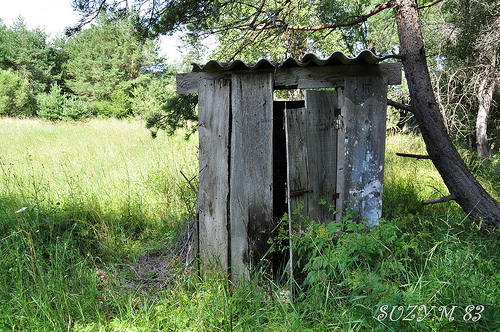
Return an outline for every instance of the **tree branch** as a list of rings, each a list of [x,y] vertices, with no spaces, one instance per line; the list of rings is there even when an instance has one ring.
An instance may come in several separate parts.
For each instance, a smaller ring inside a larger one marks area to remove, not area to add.
[[[250,38],[241,46],[240,47],[237,52],[233,54],[229,61],[233,61],[238,54],[243,51],[243,49],[256,40],[262,32],[264,30],[259,30],[255,35]]]
[[[400,153],[396,153],[397,156],[406,157],[417,159],[431,159],[431,157],[427,155],[420,155],[412,154]]]
[[[253,22],[250,22],[249,26],[252,30],[254,27],[255,22],[256,24],[257,19],[260,15],[261,14],[266,1],[267,0],[262,0],[261,4],[257,11],[256,12],[252,21]]]
[[[404,55],[398,54],[391,54],[383,56],[382,57],[381,61],[389,59],[400,59],[400,60],[404,59]]]
[[[392,106],[398,109],[406,111],[413,113],[413,111],[412,107],[401,103],[399,103],[390,99],[387,99],[387,105]]]
[[[423,9],[428,8],[435,5],[440,2],[444,0],[436,0],[431,3],[423,5],[418,7],[418,11],[419,10]]]
[[[447,202],[452,200],[456,200],[457,197],[454,195],[451,195],[443,197],[437,198],[436,198],[425,200],[424,199],[421,203],[424,205],[440,203]]]
[[[181,171],[180,172],[181,174],[188,183],[190,186],[192,190],[195,194],[197,196],[198,196],[198,192],[195,188],[191,181],[192,179],[190,180],[187,178],[185,174]]]
[[[389,1],[378,5],[370,11],[352,20],[348,21],[330,23],[313,26],[296,25],[292,25],[284,24],[279,26],[274,22],[268,22],[260,26],[253,28],[256,30],[270,29],[279,27],[280,28],[284,28],[288,30],[313,31],[316,31],[328,29],[333,29],[341,27],[347,27],[356,25],[365,21],[372,16],[386,9],[391,8],[395,5],[394,0]],[[242,30],[251,29],[248,25],[244,27],[241,27]],[[282,20],[278,22],[283,23]]]

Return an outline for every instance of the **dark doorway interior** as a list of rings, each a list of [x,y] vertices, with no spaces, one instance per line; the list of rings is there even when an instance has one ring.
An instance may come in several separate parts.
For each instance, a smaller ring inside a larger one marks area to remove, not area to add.
[[[273,238],[277,237],[279,231],[278,227],[282,218],[288,210],[286,184],[287,180],[287,168],[286,141],[284,117],[284,110],[305,107],[305,101],[274,101],[273,108],[273,213],[274,227]],[[273,251],[272,262],[272,267],[274,278],[279,278],[286,275],[289,257],[289,250]],[[284,240],[283,243],[275,243],[282,248],[289,246],[288,240]]]

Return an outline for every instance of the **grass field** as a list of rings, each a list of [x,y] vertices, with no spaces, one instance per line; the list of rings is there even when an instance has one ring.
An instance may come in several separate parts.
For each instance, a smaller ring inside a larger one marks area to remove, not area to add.
[[[372,232],[346,221],[347,233],[312,223],[307,235],[296,241],[299,250],[310,259],[304,267],[305,281],[297,298],[289,299],[286,286],[259,272],[244,289],[234,289],[219,271],[206,271],[201,275],[194,274],[185,264],[185,238],[196,200],[195,194],[181,172],[195,184],[198,170],[196,134],[187,141],[182,134],[172,137],[160,135],[153,140],[141,121],[94,120],[84,123],[49,123],[37,120],[1,118],[0,124],[0,331],[290,331],[466,331],[500,331],[500,275],[497,264],[500,254],[497,235],[483,234],[453,202],[423,207],[420,200],[447,195],[446,189],[430,161],[397,157],[395,152],[424,153],[425,149],[421,139],[411,134],[388,136],[384,196],[384,220]],[[500,175],[497,158],[483,162],[464,152],[467,162],[494,197],[499,198]]]

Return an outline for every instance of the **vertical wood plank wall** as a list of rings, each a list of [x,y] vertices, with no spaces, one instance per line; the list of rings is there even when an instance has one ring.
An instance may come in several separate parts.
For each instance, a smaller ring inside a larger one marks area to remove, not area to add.
[[[198,202],[199,234],[198,238],[199,252],[203,264],[218,263],[221,268],[229,270],[233,281],[237,283],[248,279],[252,263],[258,263],[265,255],[269,247],[267,242],[275,224],[273,220],[273,202],[285,198],[275,196],[275,173],[280,171],[273,164],[274,153],[273,148],[273,117],[280,112],[273,112],[273,73],[232,73],[230,77],[201,79],[199,83],[199,160],[200,174]],[[381,217],[384,167],[386,104],[387,85],[381,77],[355,78],[345,78],[344,89],[306,92],[306,107],[285,110],[287,150],[287,183],[289,212],[293,212],[300,202],[304,202],[304,214],[315,220],[327,223],[335,218],[329,210],[329,204],[333,202],[345,213],[349,205],[359,212],[356,222],[364,220],[371,226]],[[343,128],[337,131],[338,119],[342,120]],[[335,109],[341,107],[341,116],[337,118]],[[325,197],[326,205],[318,204]],[[275,127],[281,121],[274,121]],[[289,197],[292,191],[297,195]]]
[[[228,249],[228,233],[227,229],[228,217],[227,212],[229,189],[229,130],[231,81],[224,79],[213,80],[205,79],[200,82],[199,97],[199,186],[198,203],[199,225],[199,250],[202,263],[206,265],[217,262],[222,268],[227,269],[229,264]]]
[[[230,153],[230,237],[231,273],[233,281],[246,280],[249,276],[250,262],[259,262],[266,252],[268,247],[267,241],[273,224],[272,220],[273,214],[273,154],[273,74],[256,74],[252,73],[240,74],[234,73],[232,77],[231,102],[232,107]]]
[[[344,106],[341,113],[344,117],[345,133],[344,184],[344,212],[351,204],[353,209],[358,211],[356,221],[365,220],[368,225],[376,224],[381,217],[384,173],[385,141],[386,124],[387,86],[381,77],[358,77],[354,78],[346,78],[344,92]]]

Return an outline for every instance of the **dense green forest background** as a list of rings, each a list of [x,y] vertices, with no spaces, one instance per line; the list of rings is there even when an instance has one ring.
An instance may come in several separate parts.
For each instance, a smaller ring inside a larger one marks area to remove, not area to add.
[[[167,108],[168,101],[175,95],[174,75],[181,65],[167,64],[164,58],[160,57],[158,40],[141,40],[135,33],[130,16],[116,16],[109,14],[98,19],[87,28],[72,37],[59,37],[52,39],[41,29],[29,30],[21,17],[11,26],[6,26],[0,20],[0,115],[19,117],[38,117],[53,121],[81,120],[93,117],[117,118],[136,117],[146,117]],[[181,121],[175,124],[181,126],[185,124]]]

